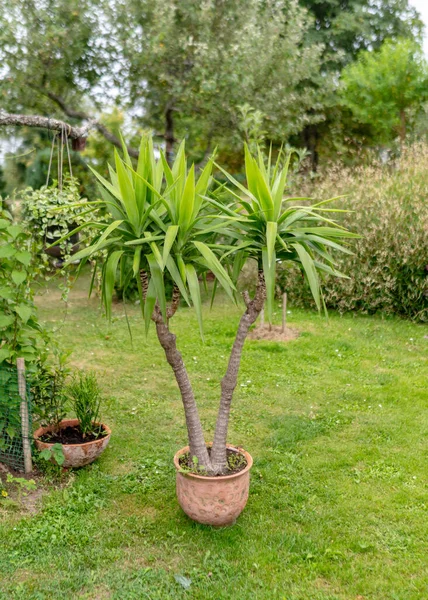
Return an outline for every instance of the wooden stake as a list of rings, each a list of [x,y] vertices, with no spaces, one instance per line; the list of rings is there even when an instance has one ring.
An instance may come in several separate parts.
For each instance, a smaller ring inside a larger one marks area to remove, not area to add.
[[[28,404],[26,391],[25,370],[25,362],[23,358],[18,358],[17,361],[18,385],[19,393],[21,400],[20,410],[22,438],[24,461],[24,470],[26,474],[32,472],[32,463],[30,439],[30,428],[29,421]]]
[[[263,329],[264,325],[264,308],[263,308],[260,313],[260,325]]]
[[[287,293],[283,293],[282,302],[282,333],[285,333],[286,325],[287,304]]]

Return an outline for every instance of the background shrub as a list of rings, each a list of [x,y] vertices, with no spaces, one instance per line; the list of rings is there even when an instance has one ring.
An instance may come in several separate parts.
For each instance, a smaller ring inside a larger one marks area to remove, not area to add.
[[[301,186],[296,194],[322,198],[348,194],[347,198],[341,199],[337,204],[354,212],[342,213],[339,220],[343,225],[360,234],[362,238],[351,243],[355,255],[337,255],[337,268],[348,275],[351,279],[339,279],[326,275],[324,285],[326,305],[341,312],[356,310],[366,313],[381,311],[387,314],[395,314],[421,321],[428,321],[428,144],[418,143],[403,150],[401,158],[389,164],[376,164],[355,168],[333,167],[321,178]],[[310,291],[300,272],[284,264],[277,277],[278,291],[286,290],[293,305],[307,306],[312,304]]]

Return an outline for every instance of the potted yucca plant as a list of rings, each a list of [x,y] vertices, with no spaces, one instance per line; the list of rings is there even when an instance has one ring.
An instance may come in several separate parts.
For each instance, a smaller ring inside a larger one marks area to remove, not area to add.
[[[102,266],[102,298],[109,318],[116,271],[120,267],[125,287],[134,278],[138,285],[143,316],[147,328],[154,321],[158,338],[176,378],[182,399],[188,434],[188,445],[176,454],[174,461],[177,471],[177,495],[182,508],[193,520],[214,525],[231,524],[243,509],[248,498],[249,476],[252,460],[248,453],[226,443],[232,397],[236,384],[243,346],[251,325],[255,322],[267,298],[268,317],[272,315],[276,259],[296,261],[306,274],[317,305],[321,305],[317,271],[321,269],[335,273],[328,249],[345,250],[337,240],[353,236],[322,215],[325,203],[291,206],[283,197],[287,180],[288,158],[283,165],[281,155],[273,165],[270,158],[266,167],[260,151],[257,160],[245,149],[247,187],[243,186],[224,171],[232,185],[225,202],[223,188],[220,201],[211,193],[213,158],[196,178],[194,165],[187,167],[183,142],[171,169],[162,153],[156,161],[151,139],[144,137],[141,142],[138,162],[135,169],[123,145],[123,159],[115,151],[115,169],[110,167],[110,182],[95,172],[100,184],[100,193],[111,216],[110,222],[90,223],[99,230],[90,245],[75,256],[84,262],[102,250],[107,256]],[[253,299],[247,291],[243,293],[245,309],[240,321],[225,375],[222,380],[219,411],[212,445],[206,443],[192,386],[170,325],[181,299],[194,306],[202,336],[203,332],[200,281],[210,272],[232,301],[236,302],[236,281],[245,261],[254,258],[259,266],[257,287]],[[169,280],[173,285],[172,297],[166,298],[165,285]]]

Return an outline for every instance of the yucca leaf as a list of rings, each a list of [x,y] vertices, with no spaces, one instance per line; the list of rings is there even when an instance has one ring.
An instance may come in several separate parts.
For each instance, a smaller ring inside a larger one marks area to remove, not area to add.
[[[203,329],[202,310],[202,306],[200,292],[200,288],[197,274],[193,265],[191,264],[186,264],[186,272],[187,278],[190,294],[196,313],[200,331],[201,337],[204,340]]]
[[[122,196],[121,195],[120,190],[116,188],[101,175],[89,165],[88,166],[89,168],[96,177],[107,191],[118,200],[119,200],[119,202],[123,204]]]
[[[155,242],[151,242],[150,245],[151,248],[154,256],[162,272],[164,269],[164,264],[161,253],[158,247]]]
[[[146,255],[149,265],[151,275],[151,279],[154,283],[156,294],[157,300],[158,300],[162,315],[165,321],[167,320],[166,313],[166,300],[164,282],[164,276],[162,271],[158,264],[156,258],[152,255]]]
[[[337,228],[319,226],[321,227],[316,227],[298,228],[294,229],[293,232],[302,233],[306,233],[313,234],[321,236],[329,236],[335,238],[351,238],[356,239],[361,237],[361,236],[352,232],[345,230]]]
[[[177,265],[179,269],[181,277],[184,283],[186,284],[187,280],[187,276],[185,264],[181,255],[177,253],[176,257]]]
[[[157,296],[156,287],[153,278],[150,278],[145,300],[144,304],[144,308],[145,330],[147,336],[150,325],[151,319],[156,302]]]
[[[268,319],[270,323],[272,322],[273,308],[273,304],[275,292],[275,282],[276,262],[276,258],[275,256],[270,265],[269,263],[268,252],[267,247],[263,247],[262,252],[262,257],[263,271],[265,279],[266,287],[266,297],[267,313]]]
[[[204,258],[208,266],[218,279],[224,289],[229,296],[233,301],[235,300],[233,292],[236,288],[226,271],[210,248],[202,242],[193,241],[194,244]]]
[[[190,302],[185,285],[183,281],[178,268],[176,265],[174,260],[170,254],[166,261],[166,266],[173,280],[179,289],[181,294],[188,305],[190,306]]]
[[[319,281],[316,269],[312,258],[307,251],[300,243],[294,243],[290,245],[292,245],[296,250],[298,254],[310,287],[312,295],[319,311],[321,306],[320,297],[320,290]]]
[[[318,242],[337,250],[344,253],[351,255],[355,254],[350,250],[342,245],[335,242],[326,238],[321,237],[313,234],[309,234],[304,237],[310,240]]]
[[[90,298],[91,297],[95,281],[96,274],[97,270],[97,261],[95,261],[91,277],[90,285],[88,294],[88,298]]]
[[[314,264],[317,269],[325,272],[336,277],[345,279],[349,279],[351,278],[347,275],[329,266],[324,263],[314,260]]]
[[[128,171],[130,167],[126,168],[117,151],[115,149],[115,160],[117,177],[123,203],[129,220],[135,232],[137,233],[139,229],[139,225],[140,217],[137,204],[136,202],[135,193],[131,177]]]
[[[213,285],[210,304],[210,309],[212,309],[216,293],[218,285],[218,281],[219,280],[215,279]]]
[[[248,147],[246,143],[244,144],[245,162],[245,167],[246,179],[249,192],[250,191],[254,198],[257,198],[258,191],[257,188],[256,171],[257,167]]]
[[[135,277],[139,276],[140,269],[140,265],[141,251],[142,250],[141,246],[137,246],[135,249],[134,253],[133,262],[133,273]]]
[[[162,259],[164,264],[166,264],[167,259],[178,232],[180,226],[174,225],[169,226],[165,235],[165,239],[164,243]]]
[[[268,221],[266,225],[266,233],[267,247],[268,263],[270,267],[274,258],[275,246],[277,231],[277,223],[275,222]]]
[[[136,245],[149,244],[153,242],[159,241],[164,239],[164,235],[156,235],[150,236],[148,233],[145,237],[136,239],[135,240],[131,240],[124,242],[125,247],[126,246],[132,246]]]
[[[98,181],[97,183],[97,187],[103,199],[102,203],[104,204],[111,215],[116,221],[121,219],[126,220],[127,216],[122,202],[120,201],[103,187]]]
[[[146,136],[142,136],[139,151],[139,155],[136,170],[136,174],[140,176],[135,177],[134,181],[135,191],[135,195],[139,210],[140,215],[143,215],[147,198],[147,193],[148,189],[144,180],[148,178],[148,174],[147,171],[151,169],[150,157],[148,155],[147,150],[148,144]],[[141,217],[140,222],[141,223],[143,217]]]
[[[272,193],[274,205],[274,216],[276,220],[279,218],[282,204],[282,201],[284,193],[287,180],[288,171],[291,157],[291,153],[290,153],[283,168],[282,168],[281,173],[277,178],[274,184],[272,189]]]
[[[196,183],[195,188],[195,196],[194,207],[192,216],[192,220],[194,220],[198,214],[203,201],[203,198],[207,192],[208,187],[210,183],[213,164],[213,158],[211,158],[205,166]]]
[[[186,180],[182,194],[180,199],[178,219],[178,224],[183,228],[183,232],[186,232],[191,222],[193,213],[195,198],[194,164],[192,166]]]
[[[116,277],[117,268],[119,260],[123,254],[123,251],[118,250],[111,253],[106,261],[104,274],[103,281],[104,286],[103,293],[105,307],[106,311],[106,315],[109,321],[111,321],[111,311],[112,299]]]
[[[119,132],[120,139],[123,153],[125,162],[132,168],[132,162],[128,152],[128,149],[125,141],[121,132]]]
[[[106,248],[122,240],[119,236],[114,238],[110,238],[106,240],[101,244],[96,246],[96,250],[94,245],[91,245],[83,249],[75,254],[71,256],[65,261],[64,266],[68,266],[70,264],[74,261],[82,260],[82,259],[92,255],[96,252]]]
[[[59,246],[62,242],[66,240],[83,229],[87,227],[93,227],[96,229],[104,229],[106,225],[102,223],[90,222],[85,222],[85,223],[77,227],[63,236],[59,240],[55,239],[53,243],[46,246],[46,249],[49,249],[55,246]]]

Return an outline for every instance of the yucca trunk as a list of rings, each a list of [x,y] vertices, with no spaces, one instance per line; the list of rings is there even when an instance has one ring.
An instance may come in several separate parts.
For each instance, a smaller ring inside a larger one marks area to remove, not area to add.
[[[198,412],[193,391],[186,368],[181,355],[176,346],[176,336],[170,332],[168,327],[164,322],[159,312],[158,316],[154,318],[156,325],[157,334],[159,341],[165,352],[166,358],[172,369],[179,387],[184,409],[187,429],[190,452],[190,459],[196,457],[198,461],[198,467],[205,470],[208,474],[212,472],[211,463],[208,453]]]
[[[245,341],[251,326],[256,320],[262,310],[266,297],[266,288],[264,276],[261,270],[258,276],[258,281],[256,293],[254,299],[250,300],[248,292],[244,292],[244,300],[247,308],[244,314],[241,318],[234,343],[232,348],[226,373],[221,382],[221,397],[211,455],[211,463],[212,471],[217,474],[224,473],[227,471],[227,463],[226,446],[231,404],[233,393],[236,387],[242,353]]]

